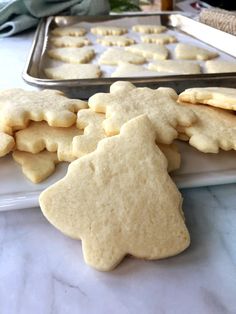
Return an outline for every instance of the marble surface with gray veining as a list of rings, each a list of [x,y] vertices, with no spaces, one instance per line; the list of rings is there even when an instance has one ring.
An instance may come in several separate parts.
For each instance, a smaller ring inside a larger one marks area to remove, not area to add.
[[[236,184],[213,187],[183,190],[185,215],[192,241],[190,248],[178,256],[160,261],[143,261],[128,257],[113,271],[109,273],[98,272],[85,265],[83,260],[80,241],[70,239],[63,235],[48,223],[41,213],[39,208],[0,213],[0,314],[18,314],[27,313],[42,314],[88,313],[95,314],[118,313],[130,313],[135,314],[139,313],[214,314],[236,314]]]
[[[83,260],[80,241],[70,239],[63,235],[48,223],[41,213],[39,208],[18,210],[9,212],[0,212],[0,314],[88,314],[147,314],[236,314],[236,184],[221,186],[183,190],[185,216],[192,240],[190,248],[178,256],[160,261],[143,261],[128,257],[113,271],[109,273],[101,273],[86,266]],[[0,40],[0,88],[25,87],[20,75],[31,45],[32,33]]]

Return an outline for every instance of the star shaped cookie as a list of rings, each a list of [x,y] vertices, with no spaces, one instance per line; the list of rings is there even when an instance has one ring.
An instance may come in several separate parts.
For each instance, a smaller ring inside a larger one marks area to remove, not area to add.
[[[67,98],[62,92],[55,90],[31,91],[27,91],[20,89],[10,89],[1,91],[0,92],[0,115],[3,128],[18,130],[26,127],[30,120],[37,121],[46,120],[50,126],[61,127],[68,127],[75,123],[76,119],[76,113],[81,109],[87,107],[87,103],[80,100]]]
[[[54,172],[56,164],[60,163],[59,162],[58,158],[56,153],[52,153],[45,150],[36,154],[32,154],[27,152],[17,151],[18,150],[14,151],[12,155],[15,161],[21,165],[22,167],[22,171],[27,178],[34,183],[38,183],[44,180],[48,177]]]
[[[33,122],[25,129],[18,131],[15,136],[16,140],[16,148],[21,151],[24,151],[32,153],[38,153],[46,148],[50,152],[57,152],[57,154],[59,161],[67,161],[69,162],[77,158],[73,154],[72,146],[72,142],[74,137],[83,133],[83,132],[74,126],[67,128],[54,128],[50,127],[47,123],[43,121],[44,122]]]
[[[77,128],[84,130],[84,135],[79,135],[73,138],[72,147],[73,145],[73,154],[78,157],[85,155],[95,150],[99,141],[106,137],[105,131],[104,130],[102,124],[105,118],[104,114],[94,112],[90,109],[84,109],[79,112],[77,116]]]
[[[151,122],[155,129],[157,141],[158,143],[169,144],[176,138],[178,137],[177,126],[190,126],[196,119],[194,112],[189,108],[180,104],[176,101],[178,97],[174,90],[170,88],[160,88],[156,89],[144,88],[137,88],[129,82],[125,81],[118,81],[111,85],[110,89],[110,93],[98,93],[89,98],[89,106],[93,111],[106,113],[106,119],[103,124],[105,130],[108,136],[118,134],[122,125],[129,120],[143,114],[147,114]]]
[[[205,153],[218,153],[220,148],[227,151],[232,149],[236,150],[236,116],[230,112],[221,109],[203,105],[197,104],[190,104],[186,103],[185,106],[193,110],[197,118],[196,122],[191,126],[184,128],[179,129],[180,133],[186,134],[189,138],[189,143],[196,148],[201,151]]]

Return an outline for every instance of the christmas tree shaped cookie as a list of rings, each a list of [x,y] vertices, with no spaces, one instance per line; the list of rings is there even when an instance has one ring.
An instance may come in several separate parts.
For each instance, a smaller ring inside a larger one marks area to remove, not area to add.
[[[182,203],[182,197],[167,172],[167,161],[163,154],[155,144],[155,131],[147,116],[140,116],[130,121],[123,126],[119,135],[102,140],[95,151],[71,163],[66,176],[62,179],[42,192],[39,199],[41,208],[47,219],[57,228],[70,237],[81,240],[85,262],[99,270],[106,271],[113,269],[126,255],[130,254],[138,258],[153,259],[160,259],[178,254],[188,247],[190,241],[188,232],[185,225],[181,207]]]

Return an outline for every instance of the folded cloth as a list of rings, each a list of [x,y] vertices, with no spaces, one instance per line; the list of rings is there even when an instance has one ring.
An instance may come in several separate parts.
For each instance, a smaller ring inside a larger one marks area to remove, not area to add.
[[[95,0],[97,1],[89,0],[21,0],[14,0],[16,1],[6,2],[0,3],[0,37],[6,37],[18,33],[22,31],[30,28],[36,26],[40,18],[47,16],[60,14],[69,15],[97,15],[108,14],[110,9],[109,0]]]
[[[218,29],[224,31],[233,35],[236,35],[236,13],[225,10],[216,8],[211,8],[213,9],[203,9],[200,13],[199,17],[199,21],[203,23]]]

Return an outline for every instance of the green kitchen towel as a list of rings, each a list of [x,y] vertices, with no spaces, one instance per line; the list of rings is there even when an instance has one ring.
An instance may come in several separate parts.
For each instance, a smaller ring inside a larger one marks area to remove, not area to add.
[[[0,2],[0,37],[7,37],[25,30],[37,25],[38,21],[42,17],[59,14],[70,15],[97,15],[108,14],[110,9],[109,1],[107,0],[47,0],[14,0],[16,1],[4,2]]]

